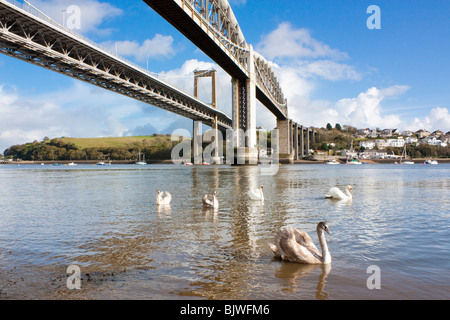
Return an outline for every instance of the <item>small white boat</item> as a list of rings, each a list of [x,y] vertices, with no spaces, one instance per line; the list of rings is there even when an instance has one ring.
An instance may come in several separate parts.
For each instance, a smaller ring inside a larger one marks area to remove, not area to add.
[[[437,165],[439,163],[435,160],[427,160],[426,159],[425,164]]]
[[[146,165],[147,163],[145,161],[145,153],[143,156],[143,160],[141,160],[141,153],[139,149],[138,160],[138,161],[134,163],[137,165]]]
[[[361,165],[362,163],[359,159],[355,158],[354,158],[350,160],[348,159],[347,158],[346,164],[349,165]]]
[[[413,161],[407,160],[405,159],[407,158],[406,145],[404,145],[404,146],[400,160],[400,164],[411,165],[415,164],[414,163]],[[401,160],[404,159],[404,161]]]
[[[99,162],[95,164],[97,165],[104,166],[105,164],[105,162],[101,161],[103,162]]]
[[[186,163],[185,164],[185,165],[190,166],[194,165],[192,164],[194,163],[188,162]]]
[[[327,160],[326,164],[331,165],[337,165],[341,163],[335,159],[333,159],[328,161]]]
[[[76,166],[77,164],[73,162],[69,163],[66,165],[72,166]]]
[[[201,165],[210,165],[210,163],[206,162],[202,162]]]

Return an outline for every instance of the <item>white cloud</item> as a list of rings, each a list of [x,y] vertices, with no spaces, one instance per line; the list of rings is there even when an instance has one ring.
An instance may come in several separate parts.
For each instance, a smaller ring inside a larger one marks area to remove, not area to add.
[[[77,5],[80,9],[80,28],[73,31],[84,34],[91,32],[94,32],[100,34],[109,34],[113,31],[110,29],[102,28],[101,25],[104,21],[123,14],[122,10],[107,2],[102,2],[95,0],[79,0],[75,1],[71,0],[34,0],[30,2],[41,11],[53,19],[62,24],[65,19],[66,22],[73,18],[71,13],[66,10],[72,5]]]
[[[428,115],[421,118],[417,117],[413,119],[393,113],[389,112],[389,109],[383,106],[383,102],[392,99],[398,99],[405,93],[410,90],[410,86],[400,85],[396,85],[384,88],[380,88],[372,87],[352,98],[343,98],[335,102],[323,100],[310,100],[307,92],[303,95],[292,95],[289,105],[289,117],[293,119],[301,119],[301,123],[305,125],[312,126],[324,127],[327,122],[333,124],[337,123],[350,125],[360,128],[397,128],[401,130],[414,130],[425,129],[430,131],[439,130],[446,132],[450,130],[450,114],[448,109],[443,107],[436,107],[431,110]]]
[[[434,107],[426,117],[422,118],[414,118],[409,125],[409,129],[414,130],[425,129],[429,131],[442,130],[440,131],[446,132],[450,131],[450,113],[447,108],[439,107]]]
[[[327,80],[335,81],[344,79],[355,80],[360,80],[362,76],[351,66],[346,64],[340,63],[330,60],[320,60],[316,61],[305,61],[297,62],[297,72],[306,78],[321,78]]]
[[[306,87],[309,91],[313,85],[311,81],[322,80],[332,81],[351,80],[358,81],[362,79],[362,75],[352,66],[340,61],[349,58],[348,54],[337,49],[330,48],[327,44],[321,42],[313,38],[309,30],[302,28],[295,28],[289,23],[285,22],[278,25],[276,29],[270,33],[262,37],[260,42],[256,46],[257,50],[268,59],[273,59],[273,67],[279,77],[285,96],[291,101],[290,96],[299,96],[298,89]],[[299,84],[292,90],[288,89],[296,83]]]
[[[172,57],[176,52],[173,46],[173,42],[174,40],[172,36],[165,36],[160,34],[156,34],[152,39],[147,39],[141,44],[136,41],[109,41],[101,43],[100,45],[114,52],[115,52],[117,48],[117,54],[121,56],[131,56],[135,58],[137,62],[146,62],[150,58]]]
[[[260,42],[256,47],[259,52],[269,59],[296,58],[327,58],[340,59],[347,58],[348,55],[336,49],[332,49],[327,45],[313,38],[309,30],[303,28],[299,29],[295,29],[289,22],[283,22],[273,31],[267,35],[263,36]]]
[[[74,81],[72,86],[64,90],[35,96],[23,96],[18,90],[0,85],[0,139],[0,152],[14,144],[21,144],[36,140],[40,141],[46,136],[51,138],[63,136],[82,137],[115,136],[120,136],[126,129],[124,122],[126,118],[141,111],[141,107],[137,103],[126,98],[99,88],[82,83],[78,81]]]
[[[355,98],[347,98],[339,100],[335,105],[334,108],[337,112],[342,123],[347,124],[351,124],[358,127],[368,127],[373,128],[377,127],[390,128],[396,128],[402,125],[402,119],[396,115],[383,115],[381,103],[386,97],[386,92],[390,98],[391,97],[404,92],[405,88],[399,86],[395,86],[380,90],[374,87],[370,88],[365,92],[361,93]]]

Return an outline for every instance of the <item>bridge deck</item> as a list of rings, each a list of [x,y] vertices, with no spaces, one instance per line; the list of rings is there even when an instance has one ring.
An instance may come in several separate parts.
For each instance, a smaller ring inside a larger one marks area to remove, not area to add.
[[[26,6],[15,0],[13,4],[4,0],[0,0],[0,52],[5,54],[98,86],[127,96],[132,98],[207,124],[211,125],[215,116],[217,116],[219,129],[223,130],[232,128],[232,119],[224,113],[163,81],[158,79],[139,67],[105,50],[52,21],[44,16],[40,16],[31,10],[23,10],[17,6]]]

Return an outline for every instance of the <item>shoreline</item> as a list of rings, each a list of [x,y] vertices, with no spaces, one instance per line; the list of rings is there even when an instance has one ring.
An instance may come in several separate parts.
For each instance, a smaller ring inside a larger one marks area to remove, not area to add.
[[[72,162],[76,163],[78,165],[96,165],[99,161],[86,160],[72,161],[62,160],[64,161],[4,161],[0,162],[0,165],[54,165],[58,164],[62,166],[65,166]],[[286,159],[279,159],[280,164],[324,164],[329,160],[318,160],[304,159],[291,161],[291,162]],[[399,161],[395,159],[367,159],[365,160],[359,160],[364,164],[393,164]],[[112,165],[134,165],[136,161],[120,160],[112,161],[111,162]],[[172,160],[154,160],[150,161],[146,161],[148,165],[155,164],[173,164]],[[432,158],[417,158],[415,159],[410,159],[417,164],[423,164],[427,160]],[[438,163],[450,163],[450,158],[437,158],[432,160],[438,161]],[[345,164],[345,159],[341,158],[336,158],[340,164]]]
[[[399,160],[395,159],[360,159],[360,161],[364,164],[393,164],[397,162],[398,164]],[[413,159],[409,160],[412,161],[416,164],[422,164],[427,160],[435,160],[439,162],[437,163],[450,163],[450,158],[415,158],[417,159]],[[329,160],[296,160],[295,159],[294,164],[324,164]],[[346,159],[340,158],[335,159],[341,164],[345,165]]]

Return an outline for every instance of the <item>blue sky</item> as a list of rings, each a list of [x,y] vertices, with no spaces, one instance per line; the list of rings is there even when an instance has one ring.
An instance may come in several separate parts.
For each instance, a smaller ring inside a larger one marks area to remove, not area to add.
[[[446,132],[450,130],[450,18],[450,1],[442,0],[425,1],[347,0],[229,0],[247,41],[273,65],[288,101],[290,118],[304,125],[325,126],[328,122],[359,127],[440,130]],[[162,110],[0,54],[0,152],[14,144],[63,136],[89,137],[163,133],[170,133],[179,128],[191,129],[192,121]],[[114,49],[116,43],[120,55],[154,72],[187,91],[192,92],[192,71],[197,68],[215,68],[219,70],[219,108],[231,115],[231,89],[229,76],[142,1],[62,0],[31,0],[30,2],[56,20],[63,22],[63,10],[74,4],[80,7],[81,29],[75,31],[104,46]],[[366,23],[370,15],[366,11],[372,3],[381,9],[381,29],[369,30]],[[270,129],[275,127],[275,118],[259,103],[257,124]],[[209,82],[201,83],[202,99],[209,103]]]

